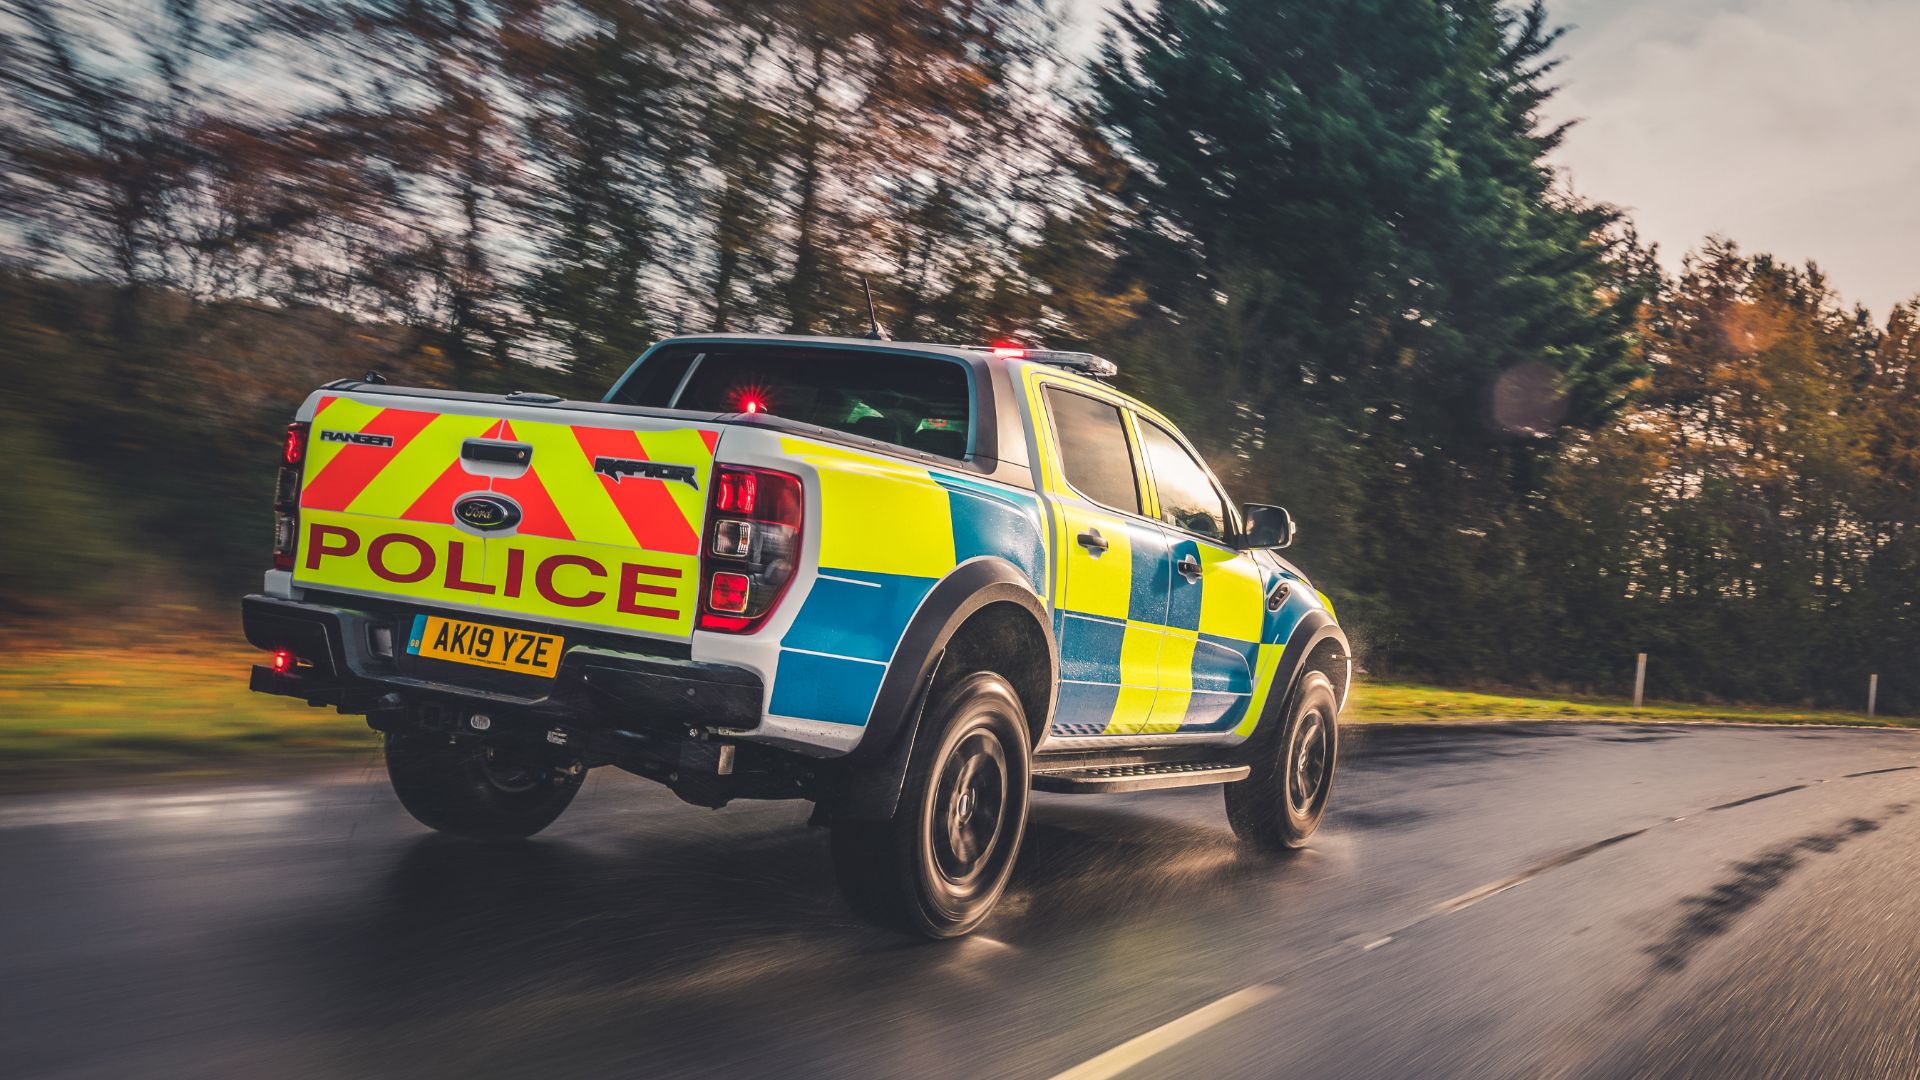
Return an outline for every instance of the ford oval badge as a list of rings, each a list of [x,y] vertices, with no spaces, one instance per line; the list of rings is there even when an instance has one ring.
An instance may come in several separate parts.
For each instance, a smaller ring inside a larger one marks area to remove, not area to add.
[[[477,493],[462,497],[453,504],[453,513],[459,523],[476,530],[490,532],[506,530],[518,524],[522,517],[522,510],[513,500],[501,495],[489,493]]]

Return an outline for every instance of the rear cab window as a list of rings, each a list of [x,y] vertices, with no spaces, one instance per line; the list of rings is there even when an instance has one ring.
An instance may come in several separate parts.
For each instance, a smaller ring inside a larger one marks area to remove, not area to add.
[[[619,384],[607,400],[617,404],[718,413],[761,413],[964,461],[969,451],[973,410],[969,372],[963,361],[937,356],[840,349],[743,344],[668,345],[654,351]]]
[[[1042,391],[1048,409],[1066,481],[1079,495],[1101,506],[1131,514],[1142,514],[1143,509],[1122,413],[1114,404],[1047,384]]]

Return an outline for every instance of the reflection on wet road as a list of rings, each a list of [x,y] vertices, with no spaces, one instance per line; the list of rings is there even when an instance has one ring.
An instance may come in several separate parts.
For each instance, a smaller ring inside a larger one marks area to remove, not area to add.
[[[663,790],[603,769],[558,824],[528,844],[481,846],[426,834],[396,805],[376,767],[311,782],[0,800],[0,1061],[16,1076],[1057,1076],[1340,1076],[1920,1074],[1920,887],[1920,736],[1891,732],[1535,724],[1365,729],[1352,739],[1327,825],[1311,850],[1283,859],[1236,848],[1214,789],[1093,797],[1038,796],[1028,845],[1002,911],[972,940],[930,945],[864,926],[833,891],[822,832],[805,828],[805,805],[742,803],[715,813],[683,805]]]

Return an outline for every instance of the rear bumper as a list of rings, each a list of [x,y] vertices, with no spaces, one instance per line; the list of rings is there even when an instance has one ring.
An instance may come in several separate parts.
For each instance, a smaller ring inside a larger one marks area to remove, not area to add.
[[[567,634],[567,647],[554,678],[510,675],[405,654],[406,630],[419,607],[349,606],[291,600],[256,594],[242,600],[243,625],[248,642],[265,651],[286,650],[303,662],[284,674],[264,666],[254,666],[250,685],[254,691],[292,697],[354,713],[371,713],[405,702],[494,710],[557,723],[628,728],[757,728],[762,715],[763,685],[758,673],[739,667],[634,651],[600,636]]]

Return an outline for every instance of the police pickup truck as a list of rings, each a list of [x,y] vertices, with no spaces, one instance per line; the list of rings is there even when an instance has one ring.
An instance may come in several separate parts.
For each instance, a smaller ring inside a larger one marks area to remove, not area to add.
[[[251,688],[363,715],[384,737],[387,769],[400,803],[429,828],[482,839],[527,837],[557,819],[592,768],[609,764],[667,785],[684,800],[716,808],[737,797],[812,800],[848,901],[874,917],[934,938],[977,928],[1003,893],[1027,824],[1030,789],[1073,795],[1220,784],[1230,825],[1244,841],[1275,850],[1302,846],[1320,822],[1330,790],[1352,662],[1329,601],[1277,552],[1292,540],[1293,520],[1278,506],[1236,506],[1168,419],[1105,383],[1113,365],[1092,355],[817,337],[715,335],[672,338],[647,351],[599,403],[522,392],[497,397],[342,380],[314,392],[287,430],[275,498],[274,567],[243,605],[246,638],[272,658],[253,669]]]

